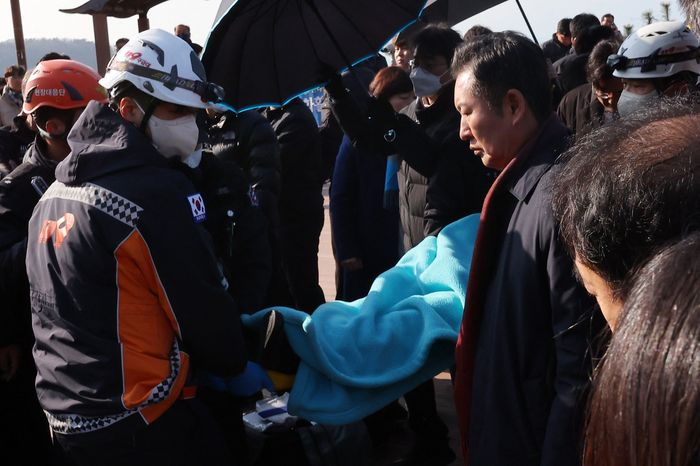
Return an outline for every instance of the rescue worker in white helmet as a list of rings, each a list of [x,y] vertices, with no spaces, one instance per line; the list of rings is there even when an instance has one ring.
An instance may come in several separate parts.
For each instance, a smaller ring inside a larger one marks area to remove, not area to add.
[[[222,96],[218,87],[207,83],[202,65],[188,44],[168,32],[155,29],[141,32],[119,50],[100,83],[110,91],[111,105],[91,102],[68,134],[69,156],[56,167],[56,179],[39,202],[30,221],[27,257],[37,369],[37,392],[55,438],[76,465],[231,464],[231,456],[212,417],[197,398],[192,382],[194,370],[204,370],[224,377],[243,372],[247,359],[236,304],[225,288],[209,236],[201,225],[208,213],[202,196],[185,176],[170,167],[167,158],[189,159],[196,151],[198,132],[194,114]]]
[[[674,96],[695,91],[700,73],[700,42],[696,34],[681,22],[659,22],[642,27],[627,38],[620,47],[618,53],[608,58],[608,64],[615,69],[614,76],[622,79],[624,88],[617,105],[619,114],[623,117],[639,109],[648,108],[654,105],[654,101],[663,96]]]

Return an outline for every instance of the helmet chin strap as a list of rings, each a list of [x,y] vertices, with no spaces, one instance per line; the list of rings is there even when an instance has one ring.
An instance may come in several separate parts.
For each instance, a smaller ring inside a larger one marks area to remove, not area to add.
[[[158,103],[158,99],[152,98],[148,104],[145,110],[143,109],[137,104],[144,114],[139,129],[142,133],[146,134],[147,125],[150,118],[155,110]]]

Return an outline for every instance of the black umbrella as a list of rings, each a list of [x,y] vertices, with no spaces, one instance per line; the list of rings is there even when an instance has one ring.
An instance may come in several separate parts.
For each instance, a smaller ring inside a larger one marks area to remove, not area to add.
[[[504,3],[509,0],[474,0],[470,1],[462,0],[428,0],[420,19],[429,22],[446,22],[451,26],[482,12],[499,4]],[[531,26],[528,18],[519,0],[515,1],[532,36],[534,41],[538,43],[537,39]]]
[[[472,0],[468,1],[462,0],[428,0],[425,8],[421,16],[422,20],[429,22],[445,22],[451,26],[508,0]]]
[[[374,55],[399,31],[416,21],[426,0],[238,0],[221,16],[211,32],[206,44],[202,59],[209,80],[223,86],[226,92],[225,102],[235,110],[240,111],[258,107],[283,105],[295,97],[322,84],[329,69],[340,71]]]
[[[70,9],[61,9],[60,11],[66,13],[98,14],[102,14],[119,18],[127,18],[139,14],[145,14],[154,6],[167,0],[90,0],[80,6]]]

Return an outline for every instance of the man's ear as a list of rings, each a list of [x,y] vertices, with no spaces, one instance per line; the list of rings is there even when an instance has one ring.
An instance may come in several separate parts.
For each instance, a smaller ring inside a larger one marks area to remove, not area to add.
[[[143,114],[141,110],[132,97],[124,97],[119,100],[118,109],[121,117],[137,126],[139,126],[143,118]]]
[[[510,89],[505,93],[503,104],[503,110],[505,115],[514,123],[516,123],[522,120],[527,110],[527,102],[523,94],[518,89]]]
[[[67,128],[64,122],[57,118],[49,118],[46,122],[43,129],[53,137],[63,135],[67,133],[70,128]]]

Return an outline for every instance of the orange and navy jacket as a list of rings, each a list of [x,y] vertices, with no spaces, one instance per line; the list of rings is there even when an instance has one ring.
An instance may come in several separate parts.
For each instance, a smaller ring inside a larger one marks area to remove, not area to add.
[[[223,286],[209,237],[200,224],[206,217],[206,205],[185,176],[172,169],[144,135],[109,108],[92,101],[68,135],[71,153],[56,169],[56,180],[41,198],[30,221],[27,260],[35,340],[34,357],[37,368],[36,390],[54,433],[71,434],[154,421],[185,393],[193,369],[202,369],[224,377],[242,372],[246,360],[237,308]]]

